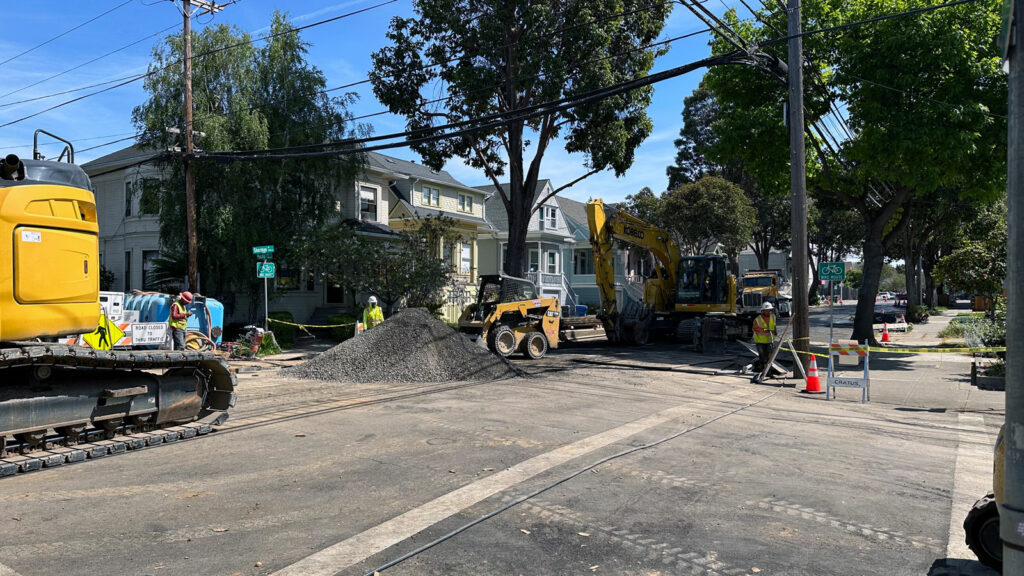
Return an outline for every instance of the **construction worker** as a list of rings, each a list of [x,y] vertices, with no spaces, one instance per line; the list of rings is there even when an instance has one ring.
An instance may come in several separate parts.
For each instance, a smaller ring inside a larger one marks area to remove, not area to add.
[[[758,361],[755,369],[756,373],[752,381],[757,382],[760,374],[768,365],[774,344],[776,328],[776,321],[773,312],[773,305],[769,302],[765,302],[761,308],[761,314],[753,321],[753,338],[757,348],[758,354]]]
[[[370,329],[383,322],[384,318],[375,296],[370,296],[368,300],[368,306],[364,309],[363,316],[364,329]]]
[[[187,319],[192,313],[188,311],[187,306],[192,303],[193,297],[192,293],[183,290],[179,295],[171,304],[169,322],[168,322],[171,332],[173,350],[185,350],[187,326]]]

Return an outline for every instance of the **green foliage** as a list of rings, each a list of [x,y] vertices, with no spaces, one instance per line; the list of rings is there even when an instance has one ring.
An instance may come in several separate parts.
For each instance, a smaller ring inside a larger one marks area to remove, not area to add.
[[[193,52],[207,55],[193,60],[194,130],[204,132],[196,146],[206,150],[239,150],[314,144],[351,135],[346,126],[348,99],[327,96],[325,75],[305,61],[306,47],[285,17],[277,13],[270,24],[269,40],[258,48],[248,34],[224,25],[210,26],[192,34]],[[211,293],[244,288],[255,294],[259,285],[253,272],[251,246],[273,244],[277,248],[276,257],[297,267],[303,264],[304,256],[295,246],[322,227],[334,213],[334,191],[338,183],[350,180],[359,168],[359,159],[320,158],[287,161],[245,162],[222,164],[194,161],[191,168],[195,176],[199,265],[204,290]],[[132,112],[133,122],[142,134],[140,148],[159,150],[181,145],[180,136],[166,132],[166,127],[183,127],[181,63],[182,43],[179,35],[173,35],[155,49],[144,86],[149,98]],[[161,167],[166,177],[143,185],[142,198],[150,208],[158,204],[163,249],[171,255],[186,254],[185,215],[181,158],[168,158]]]
[[[260,356],[279,354],[283,351],[276,341],[275,335],[273,331],[264,333],[256,354]]]
[[[508,2],[492,0],[415,0],[413,17],[393,19],[387,35],[390,45],[374,53],[371,79],[375,95],[390,111],[405,117],[408,129],[428,129],[437,125],[496,113],[512,116],[516,110],[646,76],[662,48],[643,48],[658,39],[673,4],[650,3],[645,0],[580,0],[565,2]],[[547,147],[557,138],[564,139],[566,151],[583,153],[585,160],[581,178],[609,169],[620,175],[632,165],[637,147],[652,132],[652,123],[646,112],[654,87],[646,87],[528,120],[510,120],[499,127],[413,147],[430,167],[439,168],[450,158],[459,157],[475,168],[484,170],[495,185],[507,174],[511,179],[507,190],[495,189],[505,204],[509,222],[508,273],[521,276],[526,229],[535,205],[535,191]],[[431,104],[438,84],[442,84],[449,98]]]
[[[330,329],[332,339],[338,342],[344,341],[354,336],[357,319],[353,316],[345,314],[333,314],[328,316],[327,320],[327,324],[332,326],[345,325],[336,327]]]
[[[442,245],[459,242],[459,235],[453,231],[455,221],[448,216],[418,218],[409,228],[388,239],[370,238],[357,234],[348,222],[329,228],[304,245],[308,259],[322,274],[325,280],[338,285],[352,293],[372,294],[379,298],[385,310],[390,310],[404,299],[407,305],[440,308],[446,289],[452,285],[454,273],[451,263],[442,260]]]
[[[281,348],[287,349],[293,347],[297,338],[298,332],[298,327],[287,324],[275,322],[270,322],[270,329],[274,332],[277,342]],[[269,318],[284,321],[291,323],[295,322],[293,315],[287,311],[273,311],[269,313]]]
[[[696,182],[681,185],[663,196],[662,221],[685,252],[691,254],[705,253],[715,241],[722,244],[726,254],[738,254],[749,241],[756,222],[756,212],[748,199],[737,185],[719,177],[705,176]]]
[[[845,284],[850,287],[855,289],[859,289],[863,281],[863,271],[860,269],[854,268],[846,271],[846,277]]]
[[[907,310],[906,315],[906,320],[911,323],[920,323],[926,321],[929,316],[929,311],[927,306],[923,305],[916,305]]]
[[[933,277],[953,290],[986,296],[994,302],[999,299],[1006,276],[1007,252],[1006,248],[1007,232],[1006,207],[1002,202],[990,205],[974,224],[968,227],[958,246],[952,252],[939,260],[933,271]],[[990,315],[995,313],[995,308],[990,308]]]
[[[99,281],[100,291],[107,291],[111,290],[116,279],[115,273],[104,266],[100,266],[100,270]]]
[[[1006,346],[1006,332],[1007,304],[1005,299],[1000,299],[995,305],[990,315],[984,318],[976,319],[974,321],[965,323],[964,336],[966,345],[972,347],[1001,347]]]

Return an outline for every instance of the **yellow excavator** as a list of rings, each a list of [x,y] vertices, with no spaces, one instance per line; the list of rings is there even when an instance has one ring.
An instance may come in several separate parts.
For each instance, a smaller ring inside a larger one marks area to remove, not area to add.
[[[736,315],[736,288],[734,276],[727,273],[725,259],[718,255],[681,256],[678,246],[668,233],[619,208],[605,204],[597,198],[587,203],[588,226],[594,253],[594,265],[596,281],[600,293],[602,310],[600,314],[609,341],[644,344],[652,332],[673,335],[700,345],[709,338],[720,339],[749,337],[751,329],[750,321]],[[624,297],[620,299],[616,285],[614,263],[615,241],[625,242],[648,252],[654,259],[653,271],[640,283],[626,282],[622,289]]]
[[[36,132],[32,161],[9,153],[0,163],[0,243],[0,477],[201,434],[223,421],[234,402],[235,378],[223,360],[211,353],[191,351],[117,351],[59,345],[57,337],[93,332],[100,323],[99,274],[99,232],[96,203],[89,178],[74,162],[72,143],[41,130]],[[43,160],[37,149],[40,132],[66,144],[57,161]],[[178,429],[161,436],[154,431],[176,425]]]

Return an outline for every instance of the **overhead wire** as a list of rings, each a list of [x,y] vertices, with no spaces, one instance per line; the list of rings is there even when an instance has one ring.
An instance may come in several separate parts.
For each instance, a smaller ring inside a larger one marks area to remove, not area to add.
[[[0,99],[16,94],[28,89],[39,85],[103,59],[140,43],[177,27],[177,25],[173,25],[159,31],[97,57],[65,70],[4,94],[0,95]],[[0,107],[6,107],[15,104],[56,96],[52,94],[47,96],[20,101],[21,102],[0,104]]]
[[[193,59],[201,58],[246,45],[302,30],[322,25],[372,10],[399,1],[397,0],[386,0],[374,5],[299,27],[276,33],[272,33],[256,38],[211,50],[203,53],[194,55]],[[12,125],[79,101],[135,82],[177,65],[179,61],[175,61],[160,68],[130,77],[116,85],[65,101],[38,112],[8,122],[4,124],[0,124],[0,128]]]
[[[0,63],[1,67],[52,42],[101,18],[133,2],[135,0],[126,0],[120,4],[97,15],[37,45],[8,58]]]

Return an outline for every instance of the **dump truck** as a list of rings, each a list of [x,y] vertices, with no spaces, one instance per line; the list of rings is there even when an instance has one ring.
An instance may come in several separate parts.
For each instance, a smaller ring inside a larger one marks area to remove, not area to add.
[[[789,317],[792,312],[792,285],[785,278],[780,269],[766,269],[764,270],[749,270],[743,276],[741,284],[740,304],[739,314],[750,316],[756,316],[765,302],[772,303],[780,317]]]
[[[203,425],[189,428],[188,437],[211,430],[210,426],[223,422],[234,403],[235,377],[224,361],[212,353],[184,351],[120,351],[59,345],[59,337],[100,331],[99,343],[103,342],[99,288],[99,228],[92,184],[82,169],[75,164],[72,143],[37,130],[32,161],[10,153],[0,161],[0,236],[7,239],[0,243],[0,413],[0,477],[87,457],[84,450],[55,450],[102,438],[109,439],[195,422]],[[40,133],[56,138],[66,146],[56,160],[44,160],[37,150]],[[101,449],[116,453],[139,446],[140,437],[89,448],[95,458]]]

